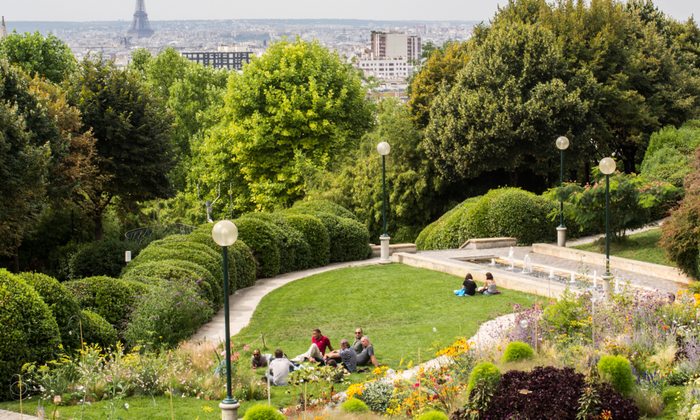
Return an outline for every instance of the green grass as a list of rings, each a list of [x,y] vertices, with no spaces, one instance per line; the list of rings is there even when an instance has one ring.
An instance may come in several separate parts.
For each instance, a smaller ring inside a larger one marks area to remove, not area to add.
[[[526,294],[502,289],[503,294],[492,296],[456,297],[452,291],[461,288],[462,279],[455,276],[399,264],[335,270],[292,282],[265,296],[255,311],[248,326],[233,338],[235,343],[249,344],[253,348],[261,346],[261,333],[270,352],[279,347],[291,358],[306,351],[311,343],[312,330],[317,327],[330,339],[334,348],[338,348],[340,339],[345,338],[353,342],[355,328],[361,327],[373,343],[379,363],[396,369],[406,366],[409,361],[418,363],[418,350],[421,350],[421,361],[432,359],[436,349],[453,343],[457,337],[469,337],[476,333],[480,321],[485,321],[494,309],[504,313],[512,312],[509,303],[529,304]]]
[[[653,419],[666,420],[673,420],[679,408],[678,405],[678,392],[683,393],[684,387],[682,386],[670,386],[665,389],[664,394],[664,402],[666,405],[663,412],[658,416]]]
[[[623,239],[619,243],[614,241],[610,243],[610,255],[634,260],[675,267],[673,263],[668,260],[665,250],[657,245],[661,235],[661,229],[654,229],[648,231],[629,236]],[[572,248],[590,252],[605,253],[605,241],[602,237],[597,242],[573,247]]]

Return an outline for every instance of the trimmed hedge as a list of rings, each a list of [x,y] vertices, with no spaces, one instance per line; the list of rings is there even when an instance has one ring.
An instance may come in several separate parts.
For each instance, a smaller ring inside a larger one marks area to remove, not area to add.
[[[187,261],[170,259],[172,260],[152,261],[146,262],[136,266],[123,275],[122,280],[133,280],[140,283],[144,277],[148,283],[151,278],[157,278],[162,280],[156,285],[162,285],[163,282],[176,282],[184,280],[193,280],[197,284],[200,295],[204,298],[212,305],[214,298],[211,285],[213,279],[209,271],[197,264]]]
[[[328,213],[338,217],[351,219],[356,221],[360,221],[351,211],[333,202],[325,200],[316,200],[312,201],[298,201],[293,205],[291,210],[302,214],[319,213]]]
[[[280,264],[279,273],[284,273],[309,268],[311,264],[311,248],[305,239],[304,235],[296,229],[291,226],[281,215],[274,213],[249,213],[242,216],[242,218],[250,218],[262,220],[268,223],[275,233],[278,248],[280,251]]]
[[[117,279],[104,276],[97,276],[63,283],[75,298],[80,308],[93,311],[103,318],[119,332],[125,329],[128,317],[135,303],[135,297],[146,292],[149,288],[146,284],[138,282]]]
[[[63,346],[68,349],[80,348],[79,334],[71,333],[71,330],[77,330],[77,320],[70,321],[72,317],[76,317],[80,315],[80,309],[76,300],[69,290],[55,279],[44,274],[31,272],[17,275],[21,278],[37,292],[48,306],[57,322]]]
[[[502,363],[514,362],[526,359],[530,359],[534,357],[534,351],[530,345],[526,343],[514,341],[509,343],[506,348],[503,354],[501,359]]]
[[[341,217],[328,213],[319,213],[309,212],[303,214],[315,217],[322,222],[329,234],[330,248],[330,263],[336,262],[353,261],[365,259],[371,257],[371,249],[369,246],[369,233],[366,227],[355,220]],[[296,210],[292,209],[291,214],[297,214]]]
[[[195,248],[198,246],[205,246],[200,244],[181,243],[175,248],[158,246],[154,244],[142,251],[137,259],[128,264],[122,271],[122,275],[127,276],[129,272],[133,270],[140,265],[147,262],[171,260],[178,260],[197,264],[206,270],[211,276],[212,280],[210,284],[212,289],[214,309],[218,310],[223,303],[223,281],[222,258],[214,256],[210,254],[211,250],[203,251]]]
[[[329,264],[330,260],[330,240],[328,231],[322,222],[316,217],[309,215],[281,213],[280,215],[286,220],[289,225],[301,232],[311,249],[311,258],[309,268],[325,266]]]
[[[256,404],[247,410],[243,420],[285,420],[286,417],[277,410],[267,405],[261,404]]]
[[[269,222],[259,219],[248,217],[244,217],[232,221],[237,226],[239,238],[249,246],[257,262],[259,269],[258,277],[272,277],[278,274],[280,269],[281,256],[281,252],[278,246],[277,235],[275,230]]]
[[[10,383],[14,375],[20,373],[23,364],[29,362],[43,363],[54,358],[56,351],[61,343],[58,326],[50,309],[35,290],[23,280],[3,269],[0,269],[0,302],[3,302],[0,314],[0,367],[0,399],[9,399]]]
[[[105,241],[89,243],[81,245],[79,249],[69,260],[69,275],[70,279],[74,280],[82,278],[98,276],[118,277],[126,264],[125,259],[125,251],[130,251],[133,259],[149,244],[145,243],[128,242],[116,240],[105,240]]]
[[[255,259],[250,249],[240,238],[232,246],[228,247],[228,253],[229,291],[232,295],[236,290],[253,284],[257,275],[257,268]],[[196,231],[186,236],[188,240],[187,244],[196,244],[206,246],[211,251],[216,253],[220,262],[219,271],[223,273],[223,262],[221,246],[215,243],[210,235],[214,224],[207,224],[202,226]]]
[[[88,344],[98,344],[104,349],[115,346],[118,340],[118,334],[115,328],[101,316],[93,311],[87,310],[82,310],[80,313],[80,317],[83,341]],[[81,331],[76,327],[75,335],[79,336]]]
[[[547,219],[547,214],[554,209],[543,199],[532,193],[519,189],[510,188],[502,190],[501,194],[492,200],[488,209],[488,222],[490,234],[495,237],[516,237],[518,244],[529,245],[535,242],[550,242],[556,240],[556,223]]]

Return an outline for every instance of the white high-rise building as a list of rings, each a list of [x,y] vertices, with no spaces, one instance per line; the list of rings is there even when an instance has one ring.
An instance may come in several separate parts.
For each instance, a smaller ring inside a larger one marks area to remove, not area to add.
[[[405,57],[409,60],[419,60],[421,55],[421,38],[417,35],[410,35],[403,33],[372,32],[372,52],[374,58],[388,58]]]

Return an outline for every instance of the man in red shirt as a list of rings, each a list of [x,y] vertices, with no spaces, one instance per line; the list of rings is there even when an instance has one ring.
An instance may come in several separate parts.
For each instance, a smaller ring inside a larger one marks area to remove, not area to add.
[[[312,344],[307,352],[290,360],[294,362],[315,361],[321,363],[323,362],[323,357],[325,354],[326,348],[333,352],[333,349],[329,339],[323,335],[319,329],[313,329]]]

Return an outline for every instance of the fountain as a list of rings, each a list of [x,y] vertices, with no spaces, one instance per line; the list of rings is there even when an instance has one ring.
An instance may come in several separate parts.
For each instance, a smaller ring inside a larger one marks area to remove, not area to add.
[[[550,272],[549,279],[553,279],[554,277],[554,269],[551,269]]]
[[[494,258],[491,258],[491,262],[490,264],[491,266],[495,266],[496,265],[495,260]]]
[[[574,272],[571,272],[571,278],[570,282],[571,284],[575,284],[576,283],[575,274]]]
[[[534,270],[532,270],[532,265],[531,260],[529,254],[526,254],[525,258],[524,256],[523,269],[522,273],[530,273]]]
[[[514,270],[514,249],[511,245],[509,252],[509,257],[508,255],[510,265],[509,269],[512,270]]]
[[[594,289],[596,286],[597,278],[597,274],[596,270],[594,270],[593,275],[593,282],[592,284]]]

